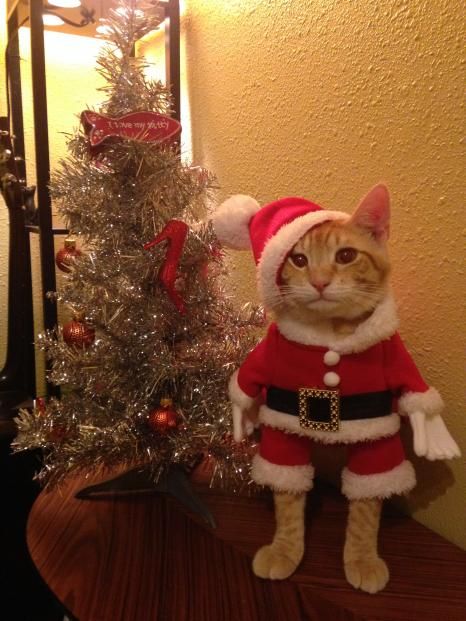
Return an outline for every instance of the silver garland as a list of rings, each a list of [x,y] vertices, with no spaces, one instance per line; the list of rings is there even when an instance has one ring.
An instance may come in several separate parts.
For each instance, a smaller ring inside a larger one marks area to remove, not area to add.
[[[215,182],[212,175],[200,176],[181,161],[178,148],[128,140],[109,142],[98,156],[90,156],[87,138],[81,132],[69,138],[69,155],[52,177],[51,192],[71,233],[78,236],[85,251],[76,259],[61,291],[49,294],[83,318],[95,331],[95,340],[89,348],[72,347],[64,341],[62,327],[39,336],[38,343],[52,363],[48,380],[63,387],[62,399],[51,399],[44,408],[21,412],[17,421],[20,432],[15,443],[15,450],[45,448],[45,464],[38,477],[46,484],[57,483],[72,472],[95,470],[123,465],[148,464],[156,477],[172,463],[193,464],[201,455],[213,460],[212,482],[236,490],[248,485],[251,442],[235,445],[231,440],[230,408],[227,396],[228,379],[257,339],[254,328],[263,325],[262,311],[257,308],[236,309],[226,290],[224,265],[213,230],[204,218],[208,196]],[[135,42],[158,25],[156,6],[142,12],[142,2],[126,0],[108,18],[110,41],[98,60],[99,70],[107,80],[105,102],[99,112],[113,116],[141,110],[170,114],[170,95],[162,84],[144,79],[144,61],[130,56]],[[142,245],[155,237],[170,219],[176,218],[191,225],[179,267],[178,288],[186,302],[187,314],[179,314],[157,277],[167,251],[163,243],[147,252]],[[157,433],[148,424],[148,413],[169,396],[181,419],[177,429],[169,433]]]

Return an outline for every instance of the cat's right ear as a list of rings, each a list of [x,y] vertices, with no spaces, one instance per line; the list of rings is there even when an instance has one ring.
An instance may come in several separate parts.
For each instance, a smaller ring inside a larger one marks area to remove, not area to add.
[[[390,201],[388,189],[384,184],[378,184],[364,197],[351,217],[349,222],[355,226],[368,232],[380,243],[384,243],[389,238],[390,210]]]

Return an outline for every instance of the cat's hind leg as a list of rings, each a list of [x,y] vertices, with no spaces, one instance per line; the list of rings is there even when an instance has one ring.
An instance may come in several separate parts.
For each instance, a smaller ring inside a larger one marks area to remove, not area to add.
[[[302,559],[304,551],[304,516],[306,497],[306,492],[297,493],[275,492],[274,496],[276,529],[272,543],[261,548],[257,552],[253,560],[253,571],[258,577],[270,579],[284,579],[290,576],[296,569]]]
[[[349,512],[344,551],[344,568],[346,577],[349,583],[354,587],[370,593],[376,593],[385,587],[389,579],[389,571],[383,559],[378,556],[377,547],[378,534],[382,504],[382,499],[376,498],[351,500],[349,504]]]

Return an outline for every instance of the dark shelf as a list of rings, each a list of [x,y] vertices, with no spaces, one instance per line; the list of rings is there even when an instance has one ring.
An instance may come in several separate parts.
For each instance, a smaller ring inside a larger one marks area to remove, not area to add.
[[[69,232],[69,230],[65,228],[52,228],[51,231],[52,235],[67,235]],[[37,234],[41,232],[40,227],[37,225],[26,225],[26,230],[30,233],[32,233]]]

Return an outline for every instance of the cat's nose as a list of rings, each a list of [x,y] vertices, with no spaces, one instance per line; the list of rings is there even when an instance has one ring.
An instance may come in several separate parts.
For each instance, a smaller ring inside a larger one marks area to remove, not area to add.
[[[311,285],[320,293],[322,293],[326,287],[330,284],[330,280],[316,279],[312,279],[311,281]]]

